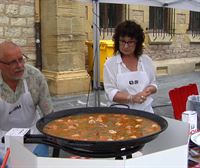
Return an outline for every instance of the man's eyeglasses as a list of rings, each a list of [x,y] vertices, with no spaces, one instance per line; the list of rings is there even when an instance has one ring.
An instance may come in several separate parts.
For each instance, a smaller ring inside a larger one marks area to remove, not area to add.
[[[127,44],[128,46],[132,46],[137,43],[136,42],[135,40],[124,41],[126,40],[119,40],[120,44],[121,45],[125,46]]]
[[[16,60],[14,60],[9,62],[5,62],[0,60],[0,63],[10,66],[15,67],[19,64],[24,64],[28,59],[29,61],[29,57],[27,57],[27,56],[23,54],[22,57]]]

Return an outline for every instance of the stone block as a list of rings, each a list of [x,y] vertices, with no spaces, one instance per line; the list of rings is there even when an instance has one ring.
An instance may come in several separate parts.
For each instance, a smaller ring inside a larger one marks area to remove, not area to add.
[[[34,16],[34,7],[32,6],[20,6],[20,11],[19,12],[20,16],[31,17],[29,16]]]
[[[27,46],[30,46],[35,47],[35,37],[34,36],[31,36],[26,38],[27,40]]]
[[[22,28],[22,32],[23,36],[31,36],[29,35],[34,36],[34,28]]]
[[[72,2],[68,0],[57,0],[58,7],[59,6],[66,6],[70,5],[71,7],[72,3]]]
[[[13,27],[6,27],[5,30],[5,36],[8,37],[12,37],[10,38],[16,37],[20,37],[21,35],[21,28]]]
[[[158,76],[163,75],[170,75],[181,74],[195,71],[199,71],[200,69],[200,59],[199,57],[195,57],[191,58],[191,57],[189,58],[175,59],[171,59],[159,61],[154,61],[154,63],[156,67],[157,74]]]
[[[58,17],[57,20],[57,26],[58,24],[57,29],[58,35],[60,35],[71,34],[72,32],[72,18],[66,17]]]
[[[9,24],[9,18],[6,16],[0,16],[0,25],[3,25],[4,26]]]
[[[12,16],[17,17],[15,16],[19,14],[19,6],[14,4],[9,4],[11,5],[7,5],[6,8],[6,13],[8,16]]]
[[[195,70],[195,64],[193,63],[183,63],[185,64],[181,63],[183,64],[176,63],[178,64],[173,64],[168,66],[168,73],[169,75],[180,74],[187,73],[191,72]]]
[[[77,94],[84,93],[88,92],[88,91],[90,87],[90,77],[86,71],[85,70],[79,71],[70,71],[56,72],[44,70],[42,71],[47,80],[49,88],[51,95],[56,96],[61,96]]]
[[[11,26],[26,26],[26,18],[11,18],[10,21]]]
[[[71,17],[72,15],[72,9],[70,8],[64,8],[62,7],[61,9],[61,6],[57,12],[57,14],[60,18],[60,16],[65,17]]]
[[[156,68],[156,72],[157,76],[168,75],[168,66],[161,66]]]
[[[29,3],[34,4],[35,0],[25,0],[25,3]]]
[[[36,55],[32,53],[28,53],[26,54],[31,60],[35,60],[36,59]]]
[[[140,24],[142,22],[143,24],[144,20],[144,11],[142,10],[132,10],[130,13],[131,20],[132,19],[138,21]]]
[[[3,37],[4,34],[3,27],[0,27],[0,37]]]
[[[84,29],[82,28],[84,27],[83,24],[83,19],[81,19],[77,17],[78,18],[72,18],[72,26],[71,24],[72,28],[72,33],[76,34],[77,33],[84,33]]]
[[[35,21],[34,17],[30,17],[26,18],[27,20],[27,27],[34,27],[34,19]]]
[[[4,6],[4,4],[0,4],[0,13],[4,13],[5,4]]]
[[[26,39],[19,38],[21,39],[18,38],[16,39],[12,39],[13,42],[20,46],[25,46],[27,43]]]
[[[181,13],[177,13],[176,16],[177,17],[176,22],[178,24],[186,24],[186,14]]]
[[[195,71],[200,71],[200,61],[196,63],[195,66]]]

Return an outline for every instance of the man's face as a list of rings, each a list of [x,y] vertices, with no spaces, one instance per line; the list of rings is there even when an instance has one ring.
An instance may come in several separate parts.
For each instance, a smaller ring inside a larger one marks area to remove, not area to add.
[[[22,78],[24,71],[24,62],[23,55],[20,49],[21,48],[16,47],[12,47],[12,48],[4,50],[3,56],[1,57],[0,58],[0,68],[2,75],[3,79],[6,80],[18,80]]]

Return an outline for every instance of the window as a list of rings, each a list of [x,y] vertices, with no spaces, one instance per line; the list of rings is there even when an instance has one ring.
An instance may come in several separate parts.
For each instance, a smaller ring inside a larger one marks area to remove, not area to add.
[[[190,11],[190,15],[189,26],[189,30],[192,31],[192,34],[200,34],[200,12],[196,12]]]
[[[149,27],[150,31],[153,31],[153,33],[164,35],[164,33],[167,33],[171,35],[174,35],[175,31],[175,10],[173,9],[162,7],[150,7],[149,10]]]
[[[100,28],[103,29],[104,33],[105,31],[108,32],[112,32],[113,30],[113,28],[115,28],[117,24],[123,21],[124,20],[123,17],[124,17],[123,14],[123,5],[119,4],[112,4],[104,3],[100,3]]]

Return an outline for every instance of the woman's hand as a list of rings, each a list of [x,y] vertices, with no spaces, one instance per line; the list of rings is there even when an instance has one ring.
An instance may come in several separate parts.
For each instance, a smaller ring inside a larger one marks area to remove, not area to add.
[[[137,94],[132,96],[132,102],[135,103],[142,104],[145,100],[146,102],[146,97],[144,93],[142,92],[141,92],[137,93]]]
[[[149,85],[151,86],[147,86],[143,91],[136,94],[137,95],[132,95],[132,102],[135,103],[139,103],[140,104],[144,103],[145,100],[146,102],[147,97],[156,92],[156,90],[157,90],[155,86]]]
[[[141,104],[142,103],[146,100],[146,94],[145,96],[144,92],[140,92],[135,95],[129,94],[128,92],[124,93],[126,92],[116,92],[118,93],[114,96],[113,101],[114,101],[118,103],[130,103],[132,104],[137,103]]]
[[[145,97],[149,96],[157,91],[156,87],[152,85],[148,86],[142,91]]]
[[[117,92],[115,96],[113,97],[113,101],[117,102],[118,103],[129,103],[133,104],[136,103],[140,104],[144,103],[145,100],[146,102],[147,97],[152,94],[156,92],[156,90],[157,90],[155,86],[151,85],[149,86],[147,86],[143,91],[138,93],[134,95],[130,94],[127,92],[120,92],[122,91]]]

